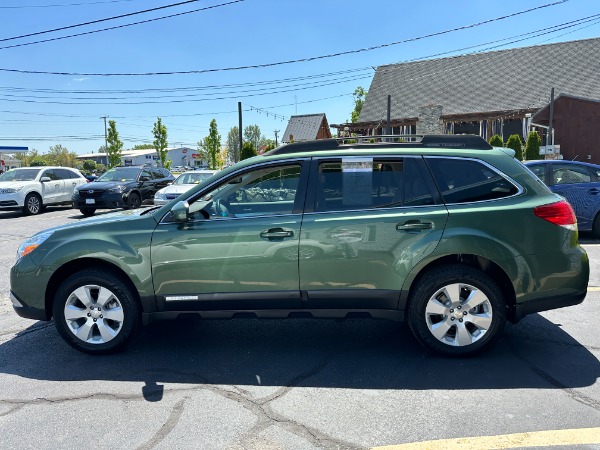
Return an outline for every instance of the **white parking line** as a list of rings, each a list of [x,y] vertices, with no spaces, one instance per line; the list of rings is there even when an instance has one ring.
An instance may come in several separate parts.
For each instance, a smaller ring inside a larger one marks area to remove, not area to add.
[[[582,429],[553,430],[492,436],[473,437],[427,441],[396,445],[373,447],[374,450],[457,450],[503,449],[535,447],[569,446],[578,445],[588,445],[600,443],[600,428],[586,428]]]

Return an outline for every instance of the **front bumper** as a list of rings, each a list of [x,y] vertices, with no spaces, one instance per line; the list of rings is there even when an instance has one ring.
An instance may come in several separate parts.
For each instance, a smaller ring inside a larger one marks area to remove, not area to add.
[[[74,194],[72,198],[73,207],[79,209],[86,208],[107,209],[122,208],[127,206],[127,198],[124,194],[118,193],[111,193],[105,192],[101,197],[87,198],[83,198],[78,194]]]
[[[17,314],[21,317],[29,319],[46,321],[51,320],[47,313],[45,309],[36,308],[25,305],[23,301],[17,298],[16,294],[10,290],[10,298],[14,309]]]

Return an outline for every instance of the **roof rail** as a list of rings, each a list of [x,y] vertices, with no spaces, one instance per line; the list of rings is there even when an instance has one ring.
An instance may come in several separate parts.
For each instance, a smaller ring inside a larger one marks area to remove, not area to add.
[[[348,146],[353,145],[384,144],[390,144],[401,147],[404,146],[434,148],[487,150],[494,149],[486,140],[477,135],[376,135],[372,136],[357,136],[298,142],[282,145],[274,149],[264,153],[265,156],[302,152],[325,151],[330,150],[332,151],[340,149],[340,144]]]

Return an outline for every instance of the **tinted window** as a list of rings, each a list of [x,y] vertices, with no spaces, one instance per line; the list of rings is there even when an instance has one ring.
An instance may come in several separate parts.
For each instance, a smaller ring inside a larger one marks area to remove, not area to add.
[[[75,173],[69,170],[65,169],[55,169],[55,172],[60,179],[66,179],[77,178],[77,177]]]
[[[445,203],[463,203],[497,199],[517,194],[518,190],[515,186],[489,167],[477,161],[464,159],[436,158],[426,158]]]
[[[43,172],[42,177],[47,177],[51,179],[52,180],[58,180],[60,179],[56,172],[52,169],[48,169]]]
[[[156,179],[160,179],[164,178],[164,175],[160,170],[156,169],[151,169],[152,177]]]
[[[405,205],[420,205],[433,204],[433,199],[415,161],[410,159],[395,159],[349,158],[341,161],[331,162],[322,162],[319,167],[319,178],[317,188],[316,211],[338,211],[360,209],[398,207]]]
[[[552,184],[566,184],[583,183],[592,181],[592,175],[587,166],[581,166],[574,164],[552,164]]]
[[[545,164],[528,164],[526,167],[532,171],[534,175],[535,175],[541,180],[545,182]]]

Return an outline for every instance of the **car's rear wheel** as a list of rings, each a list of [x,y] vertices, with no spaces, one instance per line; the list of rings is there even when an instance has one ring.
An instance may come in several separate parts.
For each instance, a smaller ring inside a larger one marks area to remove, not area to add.
[[[135,209],[140,207],[141,205],[141,200],[140,195],[134,192],[129,195],[128,202],[128,206],[127,204],[128,209]]]
[[[506,320],[506,304],[501,291],[492,279],[480,271],[467,266],[454,265],[431,270],[419,280],[408,306],[408,324],[419,342],[435,352],[449,356],[465,356],[480,352],[494,343],[502,333]]]
[[[23,213],[26,215],[34,215],[38,214],[42,211],[43,205],[41,197],[36,193],[31,193],[26,196],[23,208]]]
[[[139,329],[141,322],[140,308],[134,293],[128,285],[118,276],[108,271],[97,269],[86,269],[71,276],[64,281],[57,291],[54,299],[53,312],[56,328],[64,340],[71,346],[80,351],[93,354],[102,354],[114,352],[120,350]]]
[[[92,216],[95,212],[96,209],[94,208],[80,208],[80,210],[81,214],[87,217]]]

